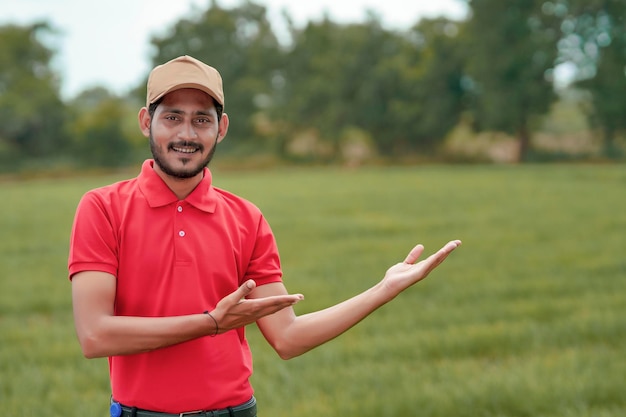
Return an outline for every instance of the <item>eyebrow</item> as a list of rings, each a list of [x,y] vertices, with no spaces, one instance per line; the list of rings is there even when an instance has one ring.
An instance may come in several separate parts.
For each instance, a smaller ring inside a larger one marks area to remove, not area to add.
[[[185,115],[187,113],[184,111],[176,108],[172,108],[164,107],[164,112],[177,114],[181,115]],[[192,114],[195,116],[208,116],[208,117],[212,116],[211,112],[209,111],[205,111],[199,110]]]

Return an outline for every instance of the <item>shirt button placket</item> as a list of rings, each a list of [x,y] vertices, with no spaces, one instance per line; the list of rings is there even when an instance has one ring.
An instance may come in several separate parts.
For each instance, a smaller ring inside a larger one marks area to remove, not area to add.
[[[182,213],[183,211],[183,207],[180,203],[177,207],[177,211],[178,213]],[[179,237],[184,237],[185,235],[185,231],[181,229],[178,233]]]

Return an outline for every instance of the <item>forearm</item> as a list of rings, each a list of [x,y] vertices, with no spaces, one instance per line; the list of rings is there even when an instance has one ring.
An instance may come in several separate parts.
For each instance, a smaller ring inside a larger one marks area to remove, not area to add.
[[[389,292],[384,289],[384,284],[379,284],[352,298],[328,308],[296,317],[286,328],[282,338],[274,347],[283,359],[289,359],[303,354],[331,340],[347,331],[391,299]]]
[[[134,354],[150,351],[184,342],[200,337],[214,334],[216,330],[213,320],[205,314],[196,314],[194,315],[155,318],[149,317],[103,316],[91,321],[89,325],[82,328],[77,328],[78,337],[84,355],[89,358]]]

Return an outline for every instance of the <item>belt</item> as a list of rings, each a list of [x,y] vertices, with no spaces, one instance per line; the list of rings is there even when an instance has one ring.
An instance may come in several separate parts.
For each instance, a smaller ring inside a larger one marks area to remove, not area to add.
[[[132,408],[116,402],[113,402],[111,406],[111,416],[116,417],[257,417],[257,412],[256,401],[253,396],[250,400],[243,404],[233,407],[229,407],[224,409],[203,411],[205,410],[186,412],[176,414],[164,413],[146,410]],[[119,407],[115,407],[116,403]]]

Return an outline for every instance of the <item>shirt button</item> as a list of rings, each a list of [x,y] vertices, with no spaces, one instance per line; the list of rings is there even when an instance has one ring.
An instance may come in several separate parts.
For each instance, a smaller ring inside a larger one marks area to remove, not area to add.
[[[178,206],[177,209],[178,212],[182,212],[183,211],[183,207],[182,206]]]
[[[178,232],[178,233],[180,237],[184,237],[185,235],[185,231],[182,230]]]

